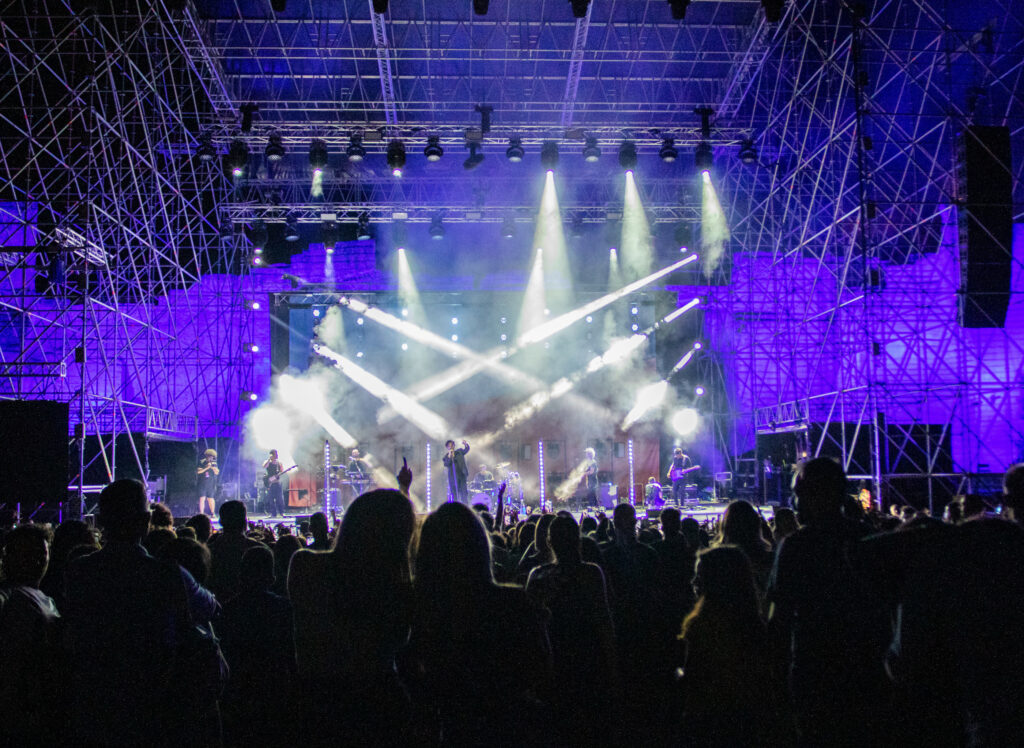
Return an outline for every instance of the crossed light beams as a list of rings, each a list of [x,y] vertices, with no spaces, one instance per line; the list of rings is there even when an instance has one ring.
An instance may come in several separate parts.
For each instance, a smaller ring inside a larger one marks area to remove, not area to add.
[[[404,324],[414,330],[418,340],[428,345],[437,343],[438,350],[468,359],[411,387],[407,396],[421,402],[436,397],[487,368],[499,376],[509,370],[516,372],[515,383],[538,389],[547,388],[546,383],[500,361],[504,358],[512,356],[523,347],[541,342],[601,309],[696,260],[697,254],[692,254],[675,263],[550,320],[520,336],[511,349],[495,348],[481,355],[414,325]],[[396,330],[395,323],[403,323],[387,313],[374,309],[374,319]],[[370,309],[365,303],[343,298],[339,303],[346,304],[355,311]],[[378,423],[385,423],[396,414],[382,410],[378,415]],[[364,316],[371,317],[369,311],[363,311]]]
[[[552,402],[572,392],[579,383],[591,375],[608,367],[625,361],[637,352],[647,341],[652,332],[673,321],[700,303],[700,298],[695,298],[683,306],[678,308],[650,327],[627,338],[623,338],[613,342],[603,354],[592,358],[584,368],[558,380],[545,390],[535,393],[525,400],[506,411],[503,427],[484,435],[474,437],[474,441],[484,447],[488,446],[503,434],[531,418]]]

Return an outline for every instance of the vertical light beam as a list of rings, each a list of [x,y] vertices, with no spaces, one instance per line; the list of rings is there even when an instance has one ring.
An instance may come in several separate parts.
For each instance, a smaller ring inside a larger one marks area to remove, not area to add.
[[[651,232],[640,194],[632,170],[625,173],[625,188],[621,240],[619,247],[623,276],[632,280],[649,274],[653,265],[653,253]]]
[[[724,213],[710,176],[709,172],[705,170],[702,174],[702,224],[701,228],[702,246],[702,266],[706,277],[710,277],[713,272],[719,265],[725,252],[726,241],[730,238],[730,233]]]

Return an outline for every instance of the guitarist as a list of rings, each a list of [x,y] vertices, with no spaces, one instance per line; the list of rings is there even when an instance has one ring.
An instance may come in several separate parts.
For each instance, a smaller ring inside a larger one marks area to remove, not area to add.
[[[270,449],[268,458],[262,466],[266,472],[264,482],[267,488],[267,499],[269,514],[273,518],[284,514],[282,485],[278,477],[283,471],[283,465],[279,459],[277,449]]]
[[[677,507],[682,507],[685,499],[685,489],[687,470],[692,467],[692,462],[689,456],[684,453],[681,448],[677,447],[674,450],[672,464],[668,476],[672,484],[672,497]]]

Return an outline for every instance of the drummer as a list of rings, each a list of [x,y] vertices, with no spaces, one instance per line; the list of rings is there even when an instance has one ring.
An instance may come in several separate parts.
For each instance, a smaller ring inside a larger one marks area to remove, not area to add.
[[[651,476],[645,486],[645,503],[648,507],[659,508],[663,507],[662,489],[661,485],[657,482],[655,477]]]
[[[489,487],[493,483],[494,479],[493,474],[487,470],[487,465],[481,464],[471,483],[471,487],[478,489],[484,489]]]

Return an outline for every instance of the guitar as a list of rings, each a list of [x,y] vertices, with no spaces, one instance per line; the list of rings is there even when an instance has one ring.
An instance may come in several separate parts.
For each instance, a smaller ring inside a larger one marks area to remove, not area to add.
[[[269,488],[273,483],[278,483],[283,476],[292,470],[297,469],[298,465],[294,465],[273,476],[267,475],[262,478],[263,482],[264,488]]]
[[[701,465],[695,465],[687,468],[673,468],[670,472],[670,479],[674,481],[682,479],[687,474],[700,469]]]

